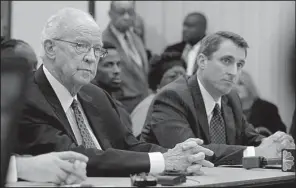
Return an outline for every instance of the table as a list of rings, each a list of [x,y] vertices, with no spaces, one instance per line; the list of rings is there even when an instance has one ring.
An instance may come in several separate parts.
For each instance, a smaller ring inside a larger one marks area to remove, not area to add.
[[[286,183],[290,183],[290,184],[295,182],[295,172],[283,172],[279,169],[260,169],[260,168],[248,170],[242,168],[220,167],[216,167],[214,168],[202,168],[205,174],[201,176],[188,176],[186,183],[181,184],[178,186],[187,187],[196,187],[200,186],[205,187],[223,187],[236,186],[262,186]],[[90,177],[83,183],[87,184],[91,184],[97,187],[130,187],[131,183],[130,178],[126,177],[116,177],[112,178],[104,177]],[[17,186],[18,187],[22,187],[26,186],[35,187],[41,186],[52,187],[55,185],[51,184],[44,184],[28,182],[17,182],[6,185],[9,187]]]

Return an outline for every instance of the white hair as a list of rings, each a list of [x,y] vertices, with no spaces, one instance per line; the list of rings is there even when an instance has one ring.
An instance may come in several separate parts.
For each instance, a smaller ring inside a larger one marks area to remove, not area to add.
[[[88,17],[91,22],[92,20],[95,24],[96,23],[90,14],[78,9],[68,7],[60,10],[55,14],[50,17],[47,21],[42,31],[41,36],[41,50],[40,57],[43,58],[45,54],[44,49],[44,44],[45,40],[57,38],[59,38],[63,36],[64,32],[68,30],[69,24],[69,19],[72,19],[83,16]]]

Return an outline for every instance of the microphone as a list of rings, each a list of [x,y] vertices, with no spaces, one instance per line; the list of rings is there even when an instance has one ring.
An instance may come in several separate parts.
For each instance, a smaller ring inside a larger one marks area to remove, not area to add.
[[[282,165],[282,159],[280,158],[267,158],[259,156],[254,156],[250,157],[243,157],[242,163],[243,167],[243,168],[247,169],[258,168],[263,168],[268,165]]]
[[[280,165],[282,169],[283,172],[295,172],[295,162],[296,154],[295,156],[296,150],[294,149],[283,149],[281,152],[281,158],[266,158],[261,156],[243,157],[242,164],[243,168],[247,169],[256,168],[263,168],[268,165]]]

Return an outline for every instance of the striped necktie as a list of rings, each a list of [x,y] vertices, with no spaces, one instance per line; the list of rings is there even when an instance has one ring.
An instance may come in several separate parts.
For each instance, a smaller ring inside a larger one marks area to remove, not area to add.
[[[79,108],[78,101],[75,99],[74,99],[71,105],[72,108],[74,112],[76,121],[82,138],[82,145],[86,147],[87,148],[97,148],[89,132],[89,131],[86,126],[84,119],[82,115],[82,113]]]

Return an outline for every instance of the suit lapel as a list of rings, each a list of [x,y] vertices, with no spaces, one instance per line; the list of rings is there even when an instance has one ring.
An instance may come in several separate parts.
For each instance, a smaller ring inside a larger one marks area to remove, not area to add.
[[[204,143],[208,143],[210,142],[209,129],[209,128],[205,106],[200,89],[197,81],[197,77],[195,73],[194,75],[189,78],[188,83],[189,88],[191,92],[195,108],[195,111],[194,111],[197,115],[197,119],[204,134],[205,138]]]
[[[147,74],[148,72],[147,57],[145,49],[141,41],[137,38],[133,32],[131,32],[131,34],[135,47],[138,52],[138,53],[140,56],[144,70]]]
[[[65,113],[59,100],[57,96],[46,77],[43,70],[43,65],[36,71],[35,76],[35,82],[37,83],[46,99],[51,106],[52,106],[54,111],[57,118],[61,123],[66,131],[69,136],[70,134],[71,139],[77,144],[77,142],[69,122]]]
[[[102,117],[102,109],[94,105],[93,98],[81,90],[78,94],[78,97],[81,104],[84,112],[88,120],[89,124],[92,129],[94,134],[98,141],[102,149],[105,150],[111,147],[111,145],[109,141],[104,135],[104,123],[101,117]]]
[[[122,47],[122,46],[116,36],[112,31],[112,30],[109,25],[107,29],[107,35],[110,40],[112,40],[112,44],[113,42],[117,47],[117,51],[118,49],[119,54],[121,54],[121,58],[123,59],[123,63],[125,63],[125,67],[130,70],[131,73],[135,73],[139,74],[139,76],[143,79],[141,80],[146,80],[145,76],[146,74],[145,69],[145,68],[140,66],[135,62],[133,62],[133,59],[129,57],[126,53]],[[134,36],[131,37],[133,37],[133,41],[135,41],[134,38]],[[138,45],[136,44],[135,44],[137,49]],[[140,54],[139,54],[140,56],[142,55]],[[145,74],[143,74],[144,72]]]
[[[223,117],[225,124],[226,134],[227,144],[233,145],[234,144],[235,144],[236,129],[235,126],[234,115],[230,106],[229,105],[228,100],[226,96],[222,96],[221,102]]]

